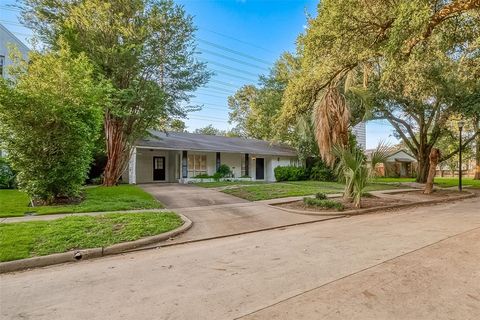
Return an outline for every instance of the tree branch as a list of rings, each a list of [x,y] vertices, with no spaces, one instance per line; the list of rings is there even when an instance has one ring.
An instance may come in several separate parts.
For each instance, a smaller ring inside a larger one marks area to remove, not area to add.
[[[396,117],[389,111],[387,110],[385,110],[385,112],[390,123],[393,125],[393,121],[395,121],[403,125],[409,134],[416,148],[420,147],[419,146],[419,144],[415,137],[415,135],[411,127],[406,121]],[[398,128],[400,127],[397,124]]]
[[[418,154],[418,150],[411,142],[405,134],[401,129],[399,125],[391,119],[387,117],[387,119],[396,130],[412,152],[416,157]]]
[[[476,136],[480,134],[480,131],[477,131],[476,133],[466,140],[462,146],[461,147],[462,151],[466,146],[476,138]],[[441,157],[440,161],[438,162],[442,162],[445,161],[449,159],[455,155],[460,151],[460,148],[458,148],[458,149],[445,156]]]
[[[454,16],[459,13],[473,9],[480,8],[480,0],[457,0],[445,6],[434,14],[430,19],[425,31],[418,37],[412,38],[407,43],[405,52],[409,55],[412,51],[415,46],[421,41],[426,39],[430,37],[434,29],[440,24],[446,20]]]

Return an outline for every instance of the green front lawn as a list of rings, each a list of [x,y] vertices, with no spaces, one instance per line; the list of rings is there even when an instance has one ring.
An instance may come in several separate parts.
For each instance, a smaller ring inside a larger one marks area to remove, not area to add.
[[[47,221],[36,221],[0,224],[0,261],[8,261],[63,252],[78,249],[83,249],[108,246],[117,243],[136,240],[145,237],[160,234],[175,229],[183,223],[180,217],[171,212],[143,212],[141,213],[112,213],[96,216],[73,216]]]
[[[458,186],[458,177],[451,178],[449,177],[439,177],[435,177],[434,184],[443,187],[453,187]],[[375,183],[392,183],[411,182],[415,182],[415,178],[385,178],[381,177],[374,179]],[[466,186],[476,188],[480,188],[480,180],[473,180],[473,178],[467,178],[463,177],[462,182],[463,186]]]
[[[307,181],[294,181],[290,182],[280,182],[274,183],[254,184],[246,186],[238,185],[239,186],[222,190],[222,192],[252,201],[271,199],[295,196],[301,196],[312,195],[319,192],[330,194],[335,193],[342,193],[344,188],[343,184],[335,182]],[[388,189],[394,189],[399,188],[394,185],[384,184],[372,184],[367,187],[367,191],[383,190]]]
[[[85,198],[82,202],[78,204],[54,206],[47,206],[29,207],[29,199],[26,194],[17,190],[0,190],[0,217],[22,216],[26,214],[37,214],[35,215],[66,213],[92,212],[143,209],[152,209],[163,208],[162,204],[157,201],[150,195],[137,186],[131,185],[119,185],[121,186],[109,187],[98,186],[85,188],[84,193]]]

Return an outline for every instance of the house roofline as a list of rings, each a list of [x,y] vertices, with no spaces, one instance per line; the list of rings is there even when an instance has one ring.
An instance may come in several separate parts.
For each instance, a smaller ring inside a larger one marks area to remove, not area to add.
[[[26,51],[31,51],[31,49],[22,41],[16,36],[7,28],[1,23],[0,24],[0,28],[1,28],[8,34],[16,40]]]

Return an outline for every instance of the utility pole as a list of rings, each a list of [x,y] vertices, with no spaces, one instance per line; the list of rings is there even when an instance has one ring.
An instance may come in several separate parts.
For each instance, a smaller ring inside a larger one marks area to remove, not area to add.
[[[464,124],[464,122],[465,121],[461,120],[458,122],[459,134],[459,179],[458,188],[461,193],[462,191],[462,132]]]

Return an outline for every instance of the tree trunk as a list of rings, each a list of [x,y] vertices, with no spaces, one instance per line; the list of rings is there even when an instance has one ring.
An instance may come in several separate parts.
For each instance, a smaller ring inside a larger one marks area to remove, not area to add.
[[[111,114],[107,112],[104,119],[104,124],[106,143],[107,162],[104,170],[103,179],[103,186],[113,186],[117,184],[126,167],[130,150],[123,128],[123,121],[119,119],[115,119]]]
[[[433,189],[433,186],[434,178],[436,174],[436,170],[438,163],[439,160],[441,156],[440,150],[436,148],[432,148],[429,157],[429,168],[427,180],[424,191],[424,194],[428,194],[432,193]]]
[[[421,183],[426,183],[427,181],[428,174],[429,170],[429,163],[428,158],[423,155],[425,154],[420,154],[419,158],[416,160],[418,160],[417,169],[417,173],[416,182]]]
[[[474,179],[476,180],[480,180],[480,134],[478,134],[476,138],[475,158],[476,160],[475,166],[475,170]],[[479,127],[479,121],[480,121],[479,117],[475,117],[474,121],[474,125],[475,131],[473,132],[478,132],[480,128]]]

